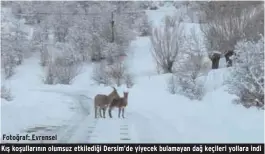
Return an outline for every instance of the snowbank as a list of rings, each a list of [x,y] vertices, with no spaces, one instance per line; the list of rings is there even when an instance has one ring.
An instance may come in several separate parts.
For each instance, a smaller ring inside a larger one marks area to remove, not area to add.
[[[74,97],[63,91],[66,86],[62,86],[55,91],[52,86],[42,84],[42,79],[43,71],[39,64],[39,60],[34,56],[28,59],[25,59],[24,63],[16,68],[16,74],[6,81],[1,81],[10,88],[11,88],[11,92],[14,97],[13,101],[8,102],[2,99],[1,100],[1,134],[12,134],[14,135],[19,134],[21,135],[25,133],[43,134],[47,133],[53,134],[58,133],[66,127],[70,123],[74,123],[83,116],[87,114],[80,112],[80,104],[79,100]]]
[[[254,108],[250,109],[247,109],[239,105],[232,104],[232,101],[236,96],[230,95],[221,88],[208,93],[201,102],[197,101],[192,101],[183,96],[175,95],[170,95],[166,90],[165,80],[168,75],[163,76],[156,76],[149,78],[142,78],[141,81],[130,90],[128,110],[132,115],[139,116],[135,119],[145,118],[146,123],[149,123],[149,126],[146,124],[140,129],[149,129],[156,130],[157,134],[162,133],[161,135],[157,136],[154,140],[159,142],[186,143],[211,143],[215,142],[222,143],[228,142],[235,143],[256,143],[264,141],[264,112]],[[211,81],[209,78],[207,85],[211,85]]]

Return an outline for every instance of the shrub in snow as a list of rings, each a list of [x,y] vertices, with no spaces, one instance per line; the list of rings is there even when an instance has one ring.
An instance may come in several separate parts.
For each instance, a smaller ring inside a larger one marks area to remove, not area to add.
[[[202,56],[191,54],[190,56],[181,63],[180,63],[176,69],[176,71],[175,76],[174,76],[169,80],[168,87],[171,93],[177,93],[186,96],[191,99],[196,99],[201,100],[205,94],[204,86],[203,82],[198,81],[198,77],[199,77],[204,74],[203,69],[203,67]]]
[[[162,7],[165,5],[166,1],[159,1],[158,4],[161,8]]]
[[[30,52],[29,43],[30,42],[27,37],[28,33],[24,32],[25,28],[24,29],[24,24],[18,19],[13,16],[11,10],[9,11],[4,10],[6,9],[2,9],[1,12],[1,57],[2,63],[1,61],[2,66],[0,66],[4,69],[5,77],[6,79],[11,77],[14,73],[14,68],[22,63],[25,55]]]
[[[102,62],[102,63],[95,66],[93,70],[93,72],[92,79],[99,84],[110,85],[115,84],[118,86],[122,86],[120,85],[125,84],[128,86],[126,87],[131,87],[133,84],[133,76],[129,73],[127,68],[125,64],[122,62],[118,62],[120,61],[113,63],[112,65],[108,65],[108,64]]]
[[[168,89],[171,94],[179,94],[187,97],[192,100],[201,100],[205,94],[204,85],[202,82],[195,81],[190,78],[185,78],[178,76],[174,75],[176,76],[172,76],[168,81]]]
[[[49,58],[48,63],[45,74],[44,83],[49,84],[58,84],[56,83],[63,84],[71,84],[71,83],[76,76],[80,73],[81,69],[81,59],[79,55],[75,55],[75,53],[71,47],[61,43],[59,43],[55,45],[57,51],[58,50],[59,51],[57,56],[54,52],[54,57],[50,56],[48,56]]]
[[[170,26],[171,27],[175,27],[176,21],[178,18],[175,16],[167,16],[164,18],[164,22],[165,24]],[[180,22],[182,20],[180,17]]]
[[[151,3],[149,9],[152,10],[157,10],[158,8],[158,7],[155,3]]]
[[[76,76],[80,73],[81,69],[81,67],[79,63],[75,63],[70,61],[67,59],[62,58],[58,58],[55,60],[54,67],[54,71],[56,77],[57,83],[62,84],[71,84],[71,83]]]
[[[1,67],[4,71],[4,75],[5,79],[7,79],[11,77],[13,74],[14,76],[15,71],[14,70],[16,66],[15,59],[15,58],[12,54],[8,53],[1,53]]]
[[[96,35],[93,35],[90,47],[91,53],[91,60],[94,61],[99,61],[106,58],[104,56],[103,54],[104,46],[106,43],[101,37],[95,34]]]
[[[205,93],[204,86],[204,84],[198,80],[198,76],[199,77],[203,75],[207,72],[207,68],[205,63],[206,51],[204,51],[200,41],[197,37],[195,32],[194,30],[191,36],[184,37],[186,38],[184,43],[183,43],[185,46],[185,50],[181,52],[178,62],[174,69],[175,69],[175,71],[174,76],[171,77],[168,82],[168,88],[171,93],[176,93],[184,95],[191,99],[196,99],[201,100],[203,97]]]
[[[134,79],[133,75],[129,73],[125,73],[124,78],[125,83],[127,87],[128,88],[129,88],[133,87],[134,83]]]
[[[44,46],[43,50],[40,50],[40,65],[42,66],[46,66],[48,64],[49,56],[50,56],[48,51],[46,46],[45,48]]]
[[[259,107],[264,108],[264,36],[257,43],[249,41],[241,41],[237,43],[235,52],[237,56],[233,57],[234,61],[234,66],[232,69],[231,76],[227,83],[229,88],[229,92],[238,96],[239,97],[236,102],[240,103],[247,107],[255,106]]]
[[[128,76],[129,74],[127,70],[128,70],[126,66],[123,62],[118,62],[114,63],[115,64],[109,66],[109,74],[111,78],[113,83],[114,83],[118,86],[121,86],[124,82],[125,84],[125,77],[128,79],[130,78]],[[124,75],[128,75],[127,76],[126,76]]]
[[[118,59],[120,56],[120,55],[124,54],[122,49],[118,44],[114,43],[110,43],[106,44],[106,45],[103,51],[104,57],[106,57],[106,61],[111,65],[112,64],[116,61],[118,61]]]
[[[46,69],[45,67],[45,71],[44,75],[45,75],[43,80],[44,84],[49,84],[50,85],[55,84],[55,80],[56,78],[54,72],[54,68],[52,63],[48,63]]]
[[[108,74],[107,65],[105,63],[101,62],[102,63],[97,64],[94,66],[92,76],[92,81],[93,79],[96,83],[106,85],[110,85],[110,78]]]
[[[140,1],[139,4],[140,2],[139,7],[142,9],[148,9],[148,8],[150,4],[150,2],[148,1]]]
[[[138,20],[138,31],[140,32],[140,36],[147,36],[151,35],[152,31],[152,26],[151,22],[148,21],[148,17],[145,13],[143,16],[143,17]]]
[[[172,73],[173,71],[173,67],[177,60],[178,55],[181,50],[184,39],[183,38],[183,27],[179,19],[176,19],[176,23],[173,28],[169,23],[170,22],[165,22],[165,26],[162,28],[155,28],[151,36],[150,37],[152,45],[152,49],[151,52],[154,59],[156,63],[158,69],[163,71],[163,73]]]
[[[13,99],[10,89],[6,88],[3,84],[1,87],[1,98],[6,100],[7,101],[12,101]]]

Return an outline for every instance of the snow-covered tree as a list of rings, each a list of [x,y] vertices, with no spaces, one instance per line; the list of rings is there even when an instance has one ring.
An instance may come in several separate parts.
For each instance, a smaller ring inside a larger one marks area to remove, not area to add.
[[[11,93],[11,90],[4,85],[2,85],[1,88],[1,98],[6,100],[7,101],[12,101],[13,99],[13,97]]]
[[[21,20],[15,18],[11,13],[9,9],[2,9],[1,12],[1,17],[2,15],[1,22],[1,48],[2,64],[2,68],[4,68],[6,78],[10,77],[14,74],[14,70],[15,66],[21,64],[23,61],[25,53],[26,54],[30,52],[30,47],[29,49],[30,42],[28,39],[28,34],[24,30],[24,25],[21,21]]]
[[[150,38],[151,40],[152,46],[152,50],[151,50],[153,57],[156,62],[158,69],[162,69],[163,73],[172,73],[173,71],[174,64],[175,64],[178,57],[179,53],[182,49],[182,45],[184,40],[183,37],[183,26],[178,18],[173,28],[168,22],[165,22],[165,26],[162,28],[155,28]]]
[[[145,14],[143,14],[142,17],[137,20],[136,27],[139,32],[141,36],[147,36],[151,35],[152,31],[152,25],[150,21],[148,21],[148,16]]]
[[[116,62],[110,65],[104,62],[102,62],[94,66],[92,78],[95,82],[99,84],[109,85],[113,85],[122,86],[120,85],[125,84],[128,86],[126,87],[131,87],[133,84],[133,75],[129,72],[128,67],[127,67],[125,62],[120,61],[116,61]]]
[[[109,43],[105,46],[104,53],[104,57],[106,57],[106,59],[108,63],[108,64],[112,64],[116,61],[119,61],[119,57],[120,57],[122,52],[123,52],[121,47],[115,43]]]
[[[253,106],[264,107],[264,36],[257,42],[247,41],[245,40],[238,42],[235,49],[236,55],[233,59],[235,64],[231,72],[231,78],[228,80],[229,92],[238,96],[239,98],[237,102],[242,104],[247,107]]]
[[[185,42],[183,43],[186,49],[182,51],[179,56],[177,65],[175,67],[175,72],[169,80],[168,87],[171,93],[177,93],[186,96],[191,99],[202,99],[205,93],[204,88],[204,83],[199,80],[199,77],[203,75],[207,72],[207,68],[205,64],[204,60],[207,55],[207,51],[206,51],[202,40],[199,39],[198,35],[195,31],[194,28],[189,35],[185,36]]]
[[[74,79],[80,72],[82,68],[80,55],[76,54],[75,53],[72,46],[64,43],[59,43],[59,42],[55,44],[55,49],[58,53],[53,53],[53,55],[49,55],[49,58],[47,63],[46,70],[44,78],[44,83],[49,84],[71,84]]]
[[[217,51],[225,56],[227,63],[227,67],[232,66],[232,61],[229,57],[233,55],[235,46],[239,40],[246,39],[250,40],[255,39],[259,39],[260,34],[264,34],[264,6],[263,8],[264,2],[258,2],[250,1],[252,2],[242,1],[232,1],[228,2],[214,1],[209,2],[198,2],[198,5],[196,7],[200,8],[201,16],[201,20],[206,24],[201,24],[201,29],[204,34],[206,40],[206,44],[211,58],[213,62],[213,69],[219,68],[216,63],[219,63],[220,56],[217,55],[215,51]]]

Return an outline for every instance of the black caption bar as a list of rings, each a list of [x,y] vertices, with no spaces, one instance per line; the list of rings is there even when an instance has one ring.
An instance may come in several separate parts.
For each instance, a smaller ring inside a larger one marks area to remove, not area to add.
[[[117,152],[122,153],[126,152],[135,153],[189,153],[235,153],[264,153],[264,144],[1,144],[1,152],[12,153],[37,152],[35,153],[59,152],[80,152],[99,153],[112,152],[110,153]]]

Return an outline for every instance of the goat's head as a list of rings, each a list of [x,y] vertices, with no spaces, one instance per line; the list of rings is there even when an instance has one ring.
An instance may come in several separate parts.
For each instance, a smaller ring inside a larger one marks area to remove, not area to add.
[[[124,98],[126,98],[127,100],[129,92],[124,92]]]
[[[112,86],[113,90],[110,94],[109,97],[112,99],[120,98],[120,97],[115,87],[113,87]]]

